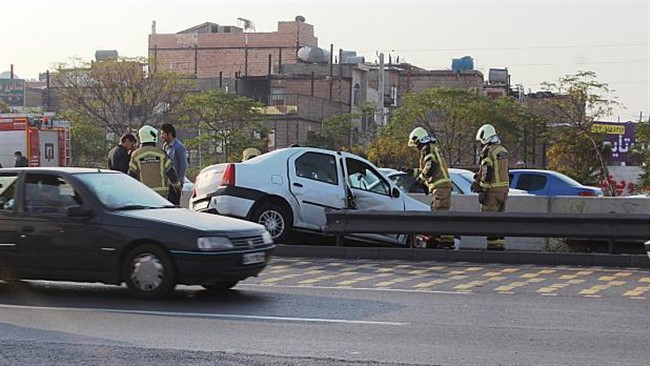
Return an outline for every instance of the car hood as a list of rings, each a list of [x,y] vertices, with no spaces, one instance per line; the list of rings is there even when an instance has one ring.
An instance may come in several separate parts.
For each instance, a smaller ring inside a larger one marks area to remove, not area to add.
[[[134,210],[124,211],[119,211],[119,216],[130,218],[157,222],[168,225],[169,229],[173,226],[181,226],[202,231],[258,231],[263,232],[265,228],[261,225],[243,220],[213,214],[196,212],[181,208],[163,208],[159,209]]]

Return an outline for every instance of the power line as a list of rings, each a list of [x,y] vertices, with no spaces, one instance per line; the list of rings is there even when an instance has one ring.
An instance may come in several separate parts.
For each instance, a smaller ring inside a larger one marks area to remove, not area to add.
[[[442,48],[420,49],[390,49],[390,53],[397,52],[427,52],[450,51],[489,51],[493,50],[497,51],[510,50],[543,49],[559,49],[582,48],[594,48],[617,47],[644,46],[650,46],[650,43],[632,43],[610,44],[588,45],[576,45],[554,46],[535,46],[513,47],[476,48]],[[377,50],[364,50],[362,51],[356,51],[362,53],[373,53]]]

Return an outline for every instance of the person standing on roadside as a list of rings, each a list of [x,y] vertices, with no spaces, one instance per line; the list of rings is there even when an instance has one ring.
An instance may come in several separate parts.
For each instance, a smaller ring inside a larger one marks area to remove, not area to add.
[[[158,130],[153,127],[145,124],[138,132],[141,147],[132,153],[129,166],[128,174],[146,185],[166,199],[169,195],[169,190],[175,190],[180,192],[182,186],[170,159],[166,153],[156,146],[158,138]]]
[[[506,209],[506,205],[509,189],[509,163],[508,151],[503,147],[495,129],[491,124],[484,124],[477,132],[476,139],[482,146],[479,169],[475,176],[471,188],[472,192],[478,193],[478,197],[480,208],[482,212],[504,212]],[[504,251],[506,246],[505,237],[501,236],[489,236],[487,239],[487,250],[495,250]]]
[[[114,170],[120,171],[126,174],[128,171],[130,159],[130,155],[133,150],[135,150],[136,144],[136,139],[134,135],[130,133],[126,133],[120,137],[120,143],[109,151],[108,156],[108,165],[109,169]]]
[[[164,142],[163,149],[167,154],[171,160],[179,180],[182,184],[185,178],[188,166],[187,157],[187,150],[181,141],[176,138],[176,130],[172,124],[166,123],[161,126],[161,138]],[[171,188],[170,186],[168,200],[176,205],[180,205],[181,191],[177,191]]]
[[[15,157],[15,167],[27,167],[29,166],[27,158],[23,156],[21,151],[15,151],[14,155]]]

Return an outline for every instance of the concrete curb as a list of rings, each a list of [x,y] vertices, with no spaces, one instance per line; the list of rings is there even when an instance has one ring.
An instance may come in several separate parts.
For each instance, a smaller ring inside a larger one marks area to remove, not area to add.
[[[428,249],[366,247],[320,246],[290,245],[278,244],[273,255],[280,257],[301,257],[324,258],[355,259],[398,260],[454,262],[491,263],[522,265],[526,264],[539,265],[554,265],[645,268],[650,268],[650,261],[647,255],[627,254],[614,255],[595,253],[557,253],[545,252],[511,251],[498,252],[482,250],[462,250],[458,251],[450,250]]]

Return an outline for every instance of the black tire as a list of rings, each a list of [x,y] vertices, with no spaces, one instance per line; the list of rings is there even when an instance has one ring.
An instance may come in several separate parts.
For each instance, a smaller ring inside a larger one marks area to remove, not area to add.
[[[176,287],[176,275],[174,267],[168,254],[158,246],[149,244],[136,246],[125,258],[123,264],[123,278],[127,286],[128,291],[135,297],[148,300],[161,298],[169,294]]]
[[[234,280],[232,281],[222,281],[210,284],[202,284],[201,286],[205,288],[206,290],[211,291],[225,291],[230,289],[234,287],[238,284],[239,280]]]
[[[272,236],[274,241],[278,243],[282,243],[288,238],[292,225],[291,217],[282,206],[272,203],[263,203],[255,210],[251,218],[252,221],[263,225]]]

